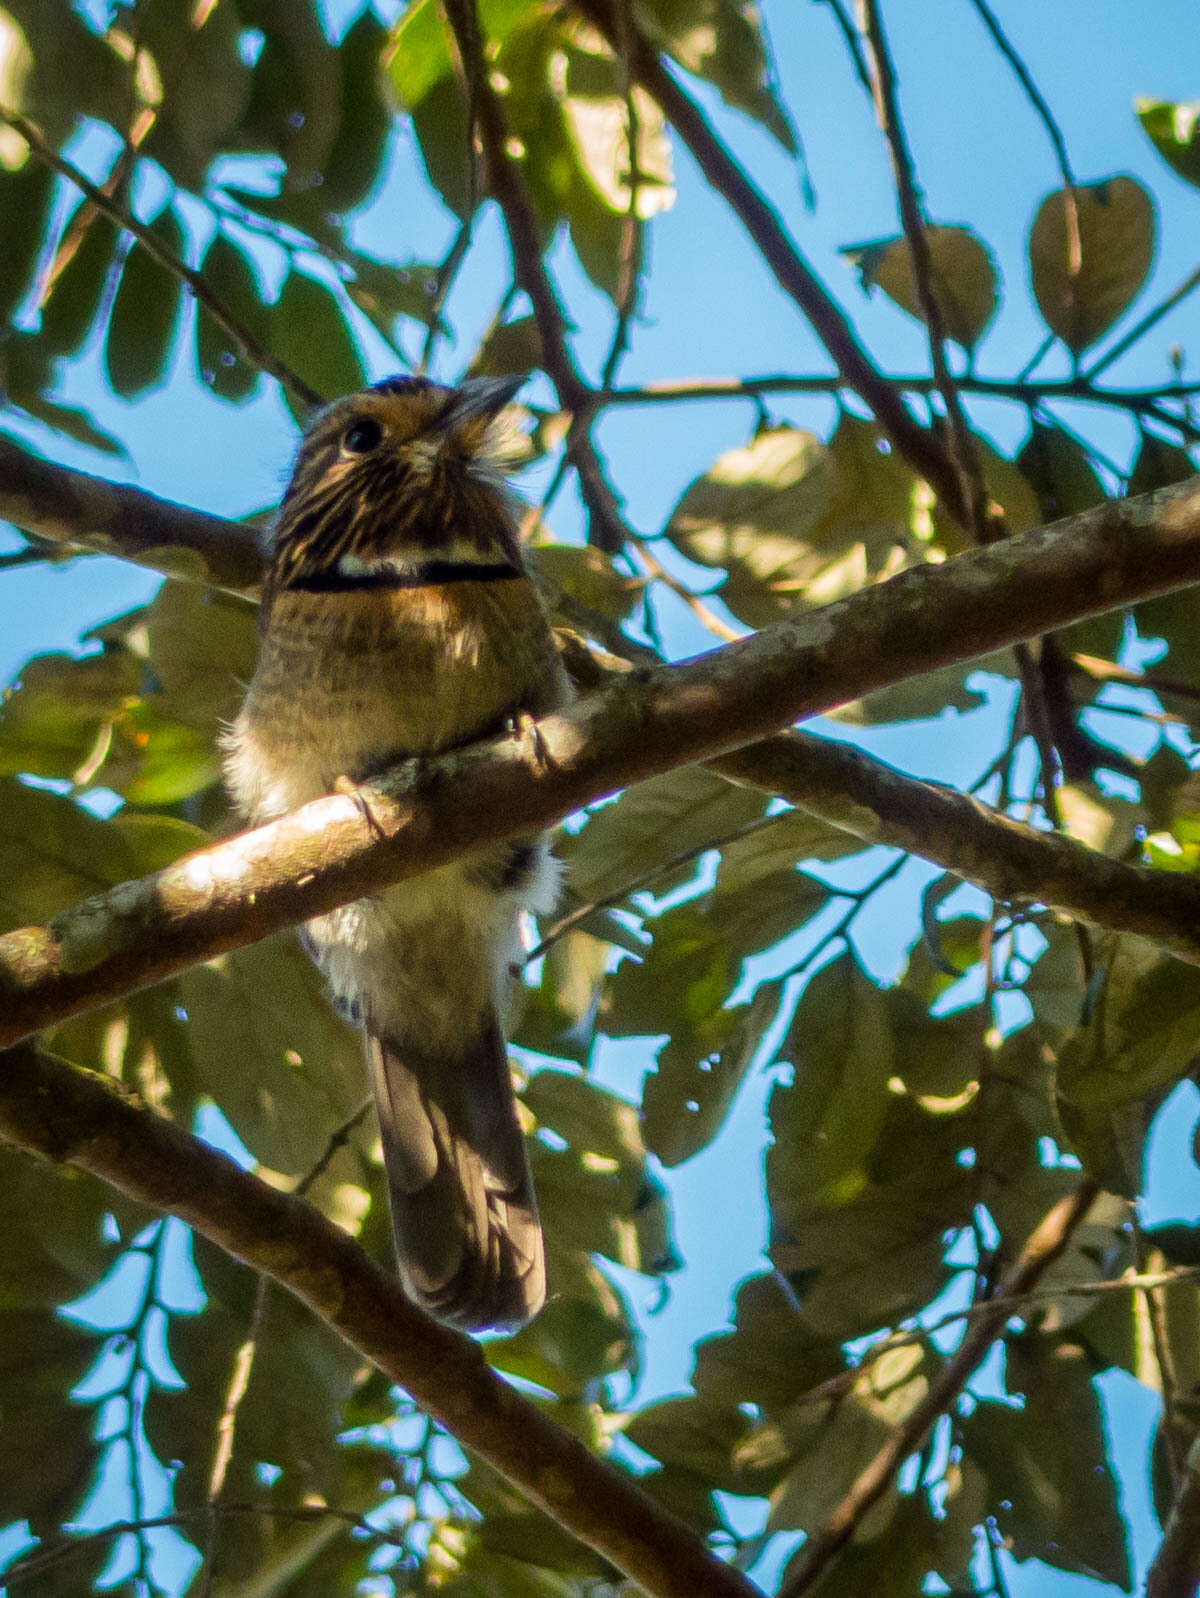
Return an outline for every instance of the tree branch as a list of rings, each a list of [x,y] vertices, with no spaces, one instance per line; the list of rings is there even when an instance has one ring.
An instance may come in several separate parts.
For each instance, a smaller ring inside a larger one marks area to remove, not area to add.
[[[263,556],[258,534],[251,527],[184,507],[131,486],[118,484],[47,461],[0,433],[0,517],[43,539],[125,559],[175,577],[198,580],[236,593],[255,593],[263,576]]]
[[[1182,1486],[1171,1509],[1160,1546],[1147,1572],[1145,1598],[1193,1598],[1200,1589],[1200,1438],[1196,1439],[1188,1453]]]
[[[710,1555],[694,1533],[652,1502],[634,1482],[597,1458],[490,1369],[481,1346],[422,1312],[405,1294],[395,1276],[370,1260],[354,1241],[306,1201],[274,1189],[179,1127],[146,1109],[111,1080],[24,1046],[0,1056],[0,1136],[26,1151],[88,1171],[140,1201],[175,1214],[207,1239],[281,1285],[322,1318],[466,1446],[493,1465],[529,1499],[657,1598],[694,1598],[698,1592],[721,1598],[752,1598],[755,1590],[739,1573]]]
[[[682,764],[728,754],[792,722],[898,681],[987,653],[1086,616],[1193,582],[1200,564],[1200,483],[1194,481],[1130,500],[1111,501],[1063,523],[970,551],[940,565],[923,565],[799,619],[782,623],[682,664],[635,668],[615,684],[514,733],[425,760],[404,762],[353,795],[328,796],[271,825],[209,847],[151,876],[93,897],[44,925],[0,937],[0,1045],[218,954],[503,838],[552,824],[580,806]],[[1155,901],[1200,894],[1200,881],[1166,872],[1149,876],[1155,890],[1140,899],[1149,918]],[[1195,959],[1196,898],[1172,932],[1178,951]]]
[[[158,264],[184,284],[224,330],[251,364],[278,380],[305,405],[315,408],[325,402],[321,396],[259,343],[250,331],[230,313],[202,274],[175,255],[150,228],[141,223],[111,197],[55,151],[36,124],[19,113],[0,105],[0,121],[14,129],[28,143],[36,159],[78,188],[96,209],[109,217],[132,235]]]
[[[1063,833],[1043,831],[1017,821],[952,788],[911,778],[849,745],[794,731],[708,762],[709,768],[736,780],[764,788],[867,842],[896,847],[936,864],[981,888],[1001,904],[1038,903],[1097,928],[1144,935],[1190,963],[1200,963],[1200,882],[1190,876],[1121,863],[1098,853]]]
[[[711,128],[700,109],[680,85],[634,22],[628,30],[628,55],[634,79],[655,99],[693,155],[710,186],[724,198],[746,229],[781,288],[799,307],[828,351],[845,385],[868,405],[903,458],[930,483],[950,515],[966,526],[969,512],[956,473],[939,439],[914,418],[899,390],[878,370],[858,339],[849,320],[785,230],[774,210]],[[621,39],[611,0],[577,0],[578,8],[600,29],[615,50]]]
[[[782,1584],[778,1598],[798,1598],[812,1590],[831,1561],[851,1537],[865,1514],[886,1490],[899,1466],[921,1443],[938,1418],[951,1407],[1016,1310],[1013,1301],[1022,1298],[1064,1250],[1099,1192],[1098,1184],[1085,1177],[1075,1191],[1058,1202],[1039,1224],[983,1313],[970,1324],[958,1348],[931,1385],[924,1399],[894,1431],[856,1480],[820,1530],[805,1543],[793,1574]]]
[[[509,155],[509,133],[502,104],[489,79],[474,0],[443,0],[444,10],[453,32],[470,90],[488,175],[488,188],[502,211],[509,238],[516,280],[531,302],[540,340],[542,365],[555,387],[561,407],[572,415],[566,448],[579,479],[581,494],[589,512],[591,541],[608,552],[616,552],[632,535],[621,513],[618,499],[589,434],[597,397],[576,366],[567,337],[567,323],[553,283],[542,260],[542,243],[537,215],[520,164]]]

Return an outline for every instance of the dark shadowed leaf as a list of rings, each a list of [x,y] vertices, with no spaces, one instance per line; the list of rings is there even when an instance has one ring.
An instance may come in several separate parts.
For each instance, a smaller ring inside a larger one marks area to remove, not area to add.
[[[695,858],[680,860],[698,850],[720,846],[762,818],[767,806],[763,794],[730,783],[692,765],[636,785],[615,802],[596,809],[580,832],[562,839],[559,846],[572,892],[585,902],[606,897],[655,873],[645,885],[658,895],[666,894],[695,874]]]
[[[269,319],[257,277],[246,253],[226,235],[218,231],[203,260],[201,273],[224,308],[264,347],[267,341]],[[203,304],[196,309],[196,358],[201,380],[222,398],[238,402],[250,396],[259,384],[259,372]]]
[[[642,1105],[642,1128],[647,1146],[667,1167],[678,1165],[709,1145],[722,1128],[765,1032],[773,1020],[780,1001],[781,983],[762,983],[751,1002],[720,1010],[707,1022],[681,1030],[659,1051],[655,1070],[644,1079]]]
[[[135,398],[164,383],[182,309],[182,286],[178,277],[151,257],[145,248],[135,243],[127,257],[114,300],[106,338],[105,359],[107,375],[114,390],[127,400]],[[185,249],[182,229],[169,206],[152,225],[152,231],[177,260]]]
[[[1020,1561],[1035,1558],[1060,1569],[1076,1571],[1130,1589],[1132,1576],[1124,1524],[1119,1513],[1116,1481],[1106,1452],[1103,1416],[1083,1351],[1072,1342],[1029,1337],[1009,1346],[1007,1383],[1011,1390],[1025,1393],[1026,1406],[1023,1411],[985,1400],[962,1422],[963,1448],[988,1479],[989,1509],[1014,1556]]]
[[[805,1393],[845,1370],[845,1358],[838,1341],[814,1330],[798,1316],[795,1300],[777,1274],[769,1271],[746,1279],[737,1289],[731,1329],[701,1340],[696,1345],[692,1384],[700,1395],[717,1406],[753,1404],[770,1413],[780,1413]]]
[[[749,0],[652,0],[647,7],[662,33],[668,51],[689,72],[714,84],[727,104],[757,119],[790,154],[798,153],[798,141],[787,112],[776,93],[774,76],[757,4]]]
[[[1073,271],[1065,190],[1055,191],[1041,203],[1030,232],[1029,247],[1032,286],[1041,314],[1049,327],[1077,357],[1112,327],[1134,300],[1149,274],[1156,246],[1156,217],[1154,201],[1142,184],[1132,177],[1121,175],[1075,188],[1082,258]]]
[[[6,172],[0,166],[0,211],[5,221],[5,248],[0,253],[0,321],[8,324],[14,310],[31,286],[33,269],[37,262],[48,217],[53,187],[53,175],[40,163],[30,160],[17,172]]]
[[[367,373],[342,304],[328,286],[300,272],[289,273],[278,301],[270,310],[271,345],[276,356],[314,390],[328,400],[362,388]]]

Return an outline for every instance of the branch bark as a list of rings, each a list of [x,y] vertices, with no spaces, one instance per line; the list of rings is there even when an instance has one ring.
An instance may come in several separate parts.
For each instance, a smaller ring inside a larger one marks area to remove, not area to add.
[[[1100,507],[1063,523],[968,552],[941,565],[915,568],[800,619],[785,622],[680,665],[635,668],[610,687],[508,735],[427,760],[404,762],[353,796],[329,796],[274,824],[212,846],[155,874],[86,900],[49,923],[0,937],[0,1046],[200,961],[503,838],[552,824],[582,805],[682,764],[728,754],[792,722],[911,676],[976,657],[1067,622],[1187,584],[1200,569],[1200,484],[1194,482]],[[1148,918],[1153,898],[1192,895],[1178,920],[1179,951],[1194,959],[1197,882],[1165,873],[1138,891]]]
[[[651,1501],[633,1481],[596,1457],[491,1369],[479,1344],[430,1318],[408,1299],[395,1276],[370,1260],[355,1242],[307,1202],[271,1187],[172,1123],[146,1109],[110,1080],[24,1046],[0,1055],[0,1136],[33,1155],[78,1166],[144,1203],[175,1214],[208,1239],[284,1287],[336,1330],[466,1446],[488,1461],[533,1502],[656,1598],[753,1598],[757,1590],[738,1572],[709,1554],[694,1532]]]
[[[1013,1303],[1025,1295],[1064,1250],[1100,1191],[1096,1182],[1085,1178],[1074,1192],[1060,1200],[1041,1221],[987,1307],[969,1327],[959,1347],[930,1386],[925,1398],[893,1433],[858,1477],[821,1529],[804,1544],[796,1567],[780,1588],[779,1598],[800,1598],[813,1589],[834,1557],[848,1542],[867,1511],[882,1496],[900,1465],[921,1443],[937,1419],[950,1408],[1020,1305]]]
[[[263,554],[257,533],[248,526],[173,503],[136,488],[115,483],[47,461],[11,439],[0,434],[0,517],[39,537],[83,550],[116,556],[178,578],[197,580],[236,593],[255,593],[263,576]]]

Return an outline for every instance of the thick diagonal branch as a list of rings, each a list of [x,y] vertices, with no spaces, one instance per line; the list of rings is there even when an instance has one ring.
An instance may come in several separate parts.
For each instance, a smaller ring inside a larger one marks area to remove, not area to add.
[[[24,1046],[0,1055],[0,1137],[31,1153],[83,1169],[142,1202],[177,1215],[207,1239],[281,1285],[322,1318],[474,1453],[485,1459],[556,1521],[606,1558],[655,1598],[751,1598],[756,1590],[737,1572],[708,1554],[698,1536],[654,1503],[628,1478],[598,1459],[490,1368],[479,1344],[427,1316],[407,1298],[395,1276],[373,1263],[352,1239],[306,1201],[274,1189],[169,1121],[140,1105],[110,1080]]]
[[[361,790],[370,820],[354,797],[331,795],[272,825],[206,849],[146,879],[92,898],[48,924],[0,937],[0,1045],[210,957],[498,840],[550,824],[589,802],[682,764],[729,754],[795,721],[901,680],[978,656],[1076,619],[1186,585],[1200,571],[1200,487],[1193,483],[1100,507],[1061,524],[969,552],[939,566],[922,566],[795,621],[785,622],[680,665],[637,668],[612,685],[515,733],[424,761],[405,763]],[[1189,878],[1148,873],[1139,897],[1148,924],[1173,894],[1180,918],[1171,921],[1176,949],[1195,958],[1200,886]],[[1100,860],[1097,872],[1119,869]]]
[[[41,538],[94,553],[110,554],[176,577],[192,579],[237,593],[254,593],[261,582],[264,562],[257,534],[251,527],[170,502],[131,486],[118,484],[47,461],[0,433],[0,517]]]

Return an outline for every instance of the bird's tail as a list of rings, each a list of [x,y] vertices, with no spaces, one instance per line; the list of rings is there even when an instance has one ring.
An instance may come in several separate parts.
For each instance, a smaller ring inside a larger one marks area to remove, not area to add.
[[[518,1329],[537,1313],[545,1297],[545,1264],[541,1229],[501,1030],[494,1016],[485,1017],[466,1045],[449,1056],[412,1041],[377,1035],[368,1023],[366,1049],[379,1117],[401,1276],[411,1296],[434,1315],[467,1331]]]

